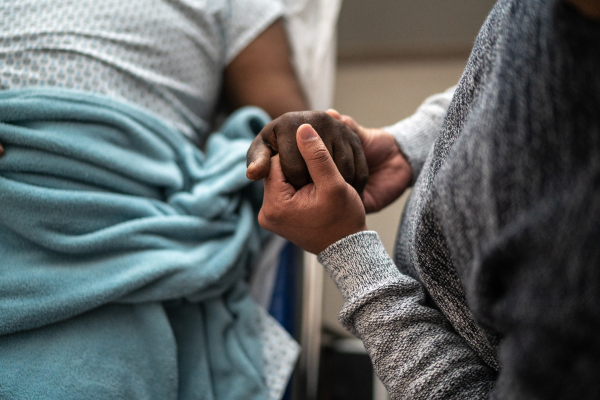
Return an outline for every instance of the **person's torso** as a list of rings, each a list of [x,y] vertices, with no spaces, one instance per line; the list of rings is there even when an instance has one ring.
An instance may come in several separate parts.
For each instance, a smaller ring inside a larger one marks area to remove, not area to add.
[[[53,86],[97,92],[129,101],[146,108],[174,123],[188,135],[205,133],[219,99],[222,74],[227,56],[227,37],[231,12],[227,1],[187,0],[87,0],[67,1],[45,0],[5,0],[0,3],[1,22],[0,27],[0,84],[2,90],[15,89],[27,86]]]
[[[400,270],[420,280],[426,287],[431,301],[444,313],[454,328],[488,364],[497,368],[497,345],[502,334],[488,307],[510,265],[494,265],[492,249],[502,249],[501,238],[515,232],[546,243],[552,243],[552,231],[526,231],[516,226],[521,214],[537,203],[558,203],[556,196],[571,181],[568,170],[574,163],[584,165],[595,150],[578,142],[577,135],[584,132],[568,132],[574,125],[571,121],[580,93],[589,93],[593,100],[599,91],[592,81],[584,82],[586,72],[590,78],[597,61],[592,53],[586,53],[589,43],[575,49],[588,36],[597,41],[597,32],[582,25],[582,17],[555,0],[500,0],[489,16],[479,35],[450,107],[441,133],[434,145],[416,183],[402,220],[395,250],[395,260]],[[524,244],[523,251],[532,251],[526,257],[542,257]]]

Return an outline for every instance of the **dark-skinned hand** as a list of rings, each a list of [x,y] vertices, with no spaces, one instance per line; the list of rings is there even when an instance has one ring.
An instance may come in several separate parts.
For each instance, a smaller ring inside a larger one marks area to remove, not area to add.
[[[309,124],[299,126],[295,139],[301,155],[307,164],[314,181],[297,190],[291,185],[283,174],[280,162],[280,154],[270,158],[270,171],[264,182],[265,193],[262,207],[258,216],[258,221],[262,227],[291,241],[306,251],[317,254],[340,239],[367,229],[365,218],[365,210],[358,194],[342,177],[326,147],[316,131]]]
[[[359,194],[363,192],[369,178],[368,167],[360,140],[357,134],[342,121],[324,112],[308,111],[287,113],[274,120],[263,128],[251,145],[247,154],[247,164],[248,168],[246,174],[249,179],[255,181],[265,178],[269,173],[272,157],[278,154],[282,172],[288,182],[297,190],[312,182],[306,163],[299,150],[296,140],[296,134],[299,127],[304,124],[310,124],[319,134],[343,179],[355,189]]]

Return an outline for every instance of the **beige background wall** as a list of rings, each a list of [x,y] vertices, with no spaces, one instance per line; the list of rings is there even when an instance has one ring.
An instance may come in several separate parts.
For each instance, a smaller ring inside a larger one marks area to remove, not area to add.
[[[339,21],[339,53],[343,58],[376,56],[389,58],[401,55],[445,55],[469,52],[475,37],[483,21],[496,0],[344,0]]]

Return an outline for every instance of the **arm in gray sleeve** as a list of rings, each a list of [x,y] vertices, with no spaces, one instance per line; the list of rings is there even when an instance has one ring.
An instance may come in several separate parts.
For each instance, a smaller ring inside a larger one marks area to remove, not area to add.
[[[418,176],[423,166],[425,160],[433,144],[440,132],[450,103],[453,97],[456,87],[452,87],[444,92],[439,94],[434,95],[426,99],[413,115],[391,126],[383,128],[385,130],[393,134],[402,151],[407,158],[412,168],[414,180]]]
[[[483,362],[459,335],[455,333],[441,312],[426,305],[424,288],[415,280],[400,273],[385,251],[376,232],[361,232],[338,241],[319,254],[319,260],[330,274],[344,297],[345,304],[340,314],[340,320],[345,327],[362,340],[372,360],[376,372],[389,391],[392,399],[487,399],[497,374]]]

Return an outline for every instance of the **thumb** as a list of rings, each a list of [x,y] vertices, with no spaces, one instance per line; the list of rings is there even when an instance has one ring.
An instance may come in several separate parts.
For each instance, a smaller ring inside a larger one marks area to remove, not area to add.
[[[344,181],[335,164],[328,150],[320,137],[311,125],[307,124],[303,124],[298,128],[296,136],[297,144],[301,154],[307,166],[310,175],[316,187],[318,188],[324,185],[329,185],[339,180]]]

